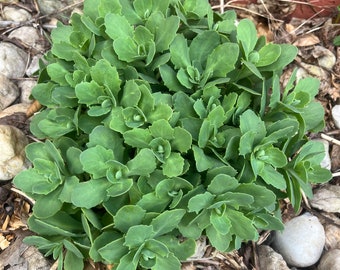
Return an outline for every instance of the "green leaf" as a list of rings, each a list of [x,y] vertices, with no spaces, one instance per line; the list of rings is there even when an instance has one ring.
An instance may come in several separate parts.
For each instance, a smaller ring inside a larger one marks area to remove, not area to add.
[[[180,20],[178,16],[170,16],[165,18],[162,12],[158,11],[152,13],[148,19],[145,25],[155,36],[156,52],[162,52],[168,49],[171,43],[176,36],[177,31],[179,27]]]
[[[120,90],[120,86],[121,82],[117,69],[113,66],[105,59],[101,59],[97,61],[95,65],[91,67],[90,72],[92,78],[96,83],[109,89],[109,90],[116,99]]]
[[[286,187],[286,182],[282,174],[275,170],[271,165],[265,164],[263,170],[258,173],[261,177],[267,184],[271,185],[276,188],[280,190],[284,190]]]
[[[144,148],[148,147],[149,144],[153,138],[149,130],[141,128],[134,128],[123,133],[124,141],[127,144],[133,147],[140,148]]]
[[[249,54],[253,51],[257,42],[257,32],[254,23],[249,19],[242,19],[237,26],[237,38],[240,43],[241,43],[245,56],[246,59],[248,59]]]
[[[206,68],[205,72],[212,75],[212,77],[224,77],[231,71],[235,69],[235,64],[238,59],[239,52],[239,48],[237,44],[231,43],[224,43],[217,46],[208,57],[207,60]]]
[[[152,136],[156,138],[159,137],[160,137],[164,139],[169,140],[173,139],[174,135],[173,136],[174,130],[169,123],[169,122],[164,119],[160,119],[155,121],[154,121],[150,127],[149,128],[150,131]]]
[[[141,245],[145,243],[145,241],[150,239],[154,236],[154,232],[152,226],[148,225],[136,225],[129,228],[126,234],[125,239],[124,245],[130,248],[130,249],[134,248],[138,248]]]
[[[113,155],[114,159],[119,161],[123,159],[124,151],[125,149],[123,145],[123,140],[120,135],[120,134],[112,130],[107,127],[101,125],[97,125],[91,132],[89,135],[89,142],[87,143],[87,147],[90,148],[94,147],[98,145],[103,147],[107,149],[111,149],[113,151]]]
[[[155,234],[154,238],[155,237],[166,234],[177,228],[178,225],[186,212],[184,209],[176,209],[172,210],[168,210],[163,212],[151,221],[150,225],[152,226]]]
[[[85,171],[91,174],[92,174],[94,179],[100,178],[106,176],[106,172],[109,167],[107,163],[107,161],[111,160],[115,160],[114,159],[113,151],[111,149],[107,149],[100,145],[97,145],[94,147],[89,148],[82,152],[80,156],[80,160],[82,164]],[[97,162],[92,162],[95,160]]]
[[[243,134],[244,134],[250,131],[253,131],[254,138],[253,140],[255,145],[259,143],[265,136],[267,132],[266,129],[265,124],[261,119],[261,118],[256,115],[253,110],[246,110],[240,117],[240,129],[242,133]]]
[[[223,174],[219,174],[214,177],[209,185],[208,184],[207,191],[208,191],[213,194],[220,195],[218,194],[222,194],[228,191],[234,190],[239,184],[237,179],[229,175]]]
[[[200,148],[195,145],[192,145],[192,149],[194,153],[195,163],[196,161],[196,167],[199,173],[200,172],[204,171],[219,165],[220,165],[219,162],[209,156],[205,155],[204,151]]]
[[[141,224],[145,216],[146,211],[137,205],[125,205],[119,209],[116,214],[114,218],[115,228],[116,228],[122,232],[125,233],[129,230],[130,227]]]
[[[206,209],[212,204],[215,197],[215,196],[208,192],[203,193],[205,194],[199,194],[193,197],[189,200],[188,206],[189,212],[196,212],[197,215],[201,210]]]
[[[252,225],[252,221],[246,217],[245,217],[243,213],[238,211],[227,208],[226,210],[226,214],[231,222],[231,231],[236,234],[236,235],[242,239],[247,240],[256,240],[258,236],[258,234],[256,228]]]
[[[113,44],[115,52],[117,53],[118,57],[119,60],[128,62],[132,62],[143,58],[143,56],[140,56],[138,51],[138,47],[134,40],[130,37],[121,37],[117,39],[116,39]]]
[[[177,69],[182,68],[184,69],[191,64],[189,53],[189,49],[186,38],[181,34],[177,34],[170,46],[170,50],[171,60]]]
[[[296,56],[298,52],[297,46],[296,48],[295,46],[288,44],[278,44],[281,48],[281,53],[278,59],[273,63],[267,66],[259,67],[260,71],[279,71],[283,69],[286,66],[293,61]]]
[[[77,233],[82,233],[82,225],[79,221],[72,218],[69,214],[65,212],[59,211],[53,216],[46,219],[39,219],[33,215],[28,219],[28,223],[30,230],[31,230],[42,235],[47,235],[67,236],[65,237],[73,236],[77,236]]]
[[[169,88],[169,90],[176,92],[181,91],[185,92],[186,91],[185,87],[180,84],[176,76],[176,73],[169,65],[165,64],[160,66],[159,67],[159,71],[165,86]]]
[[[64,269],[67,270],[80,270],[84,269],[84,263],[83,258],[79,258],[76,254],[68,250],[65,255],[64,264]]]
[[[281,48],[279,45],[270,43],[266,45],[259,50],[259,60],[256,64],[257,67],[260,67],[269,65],[275,62],[279,57],[281,53]]]
[[[135,10],[139,17],[143,18],[147,18],[151,12],[152,11],[153,1],[151,0],[135,0],[133,3]]]
[[[118,181],[113,182],[111,186],[107,189],[107,195],[111,197],[117,197],[122,195],[126,193],[132,188],[133,184],[133,180],[131,179],[121,179]]]
[[[190,148],[191,150],[192,141],[192,137],[190,133],[184,129],[180,127],[175,127],[174,130],[174,138],[175,139],[171,140],[171,146],[173,150],[176,150],[182,153],[186,153]]]
[[[179,269],[181,266],[181,262],[177,259],[179,258],[175,257],[172,253],[168,254],[168,255],[163,257],[159,256],[156,257],[156,261],[154,266],[153,269],[158,270],[168,270]]]
[[[143,148],[145,149],[140,150],[136,156],[131,160],[127,162],[127,166],[130,170],[129,175],[136,175],[147,176],[151,173],[156,169],[156,160],[152,150]]]
[[[61,192],[61,187],[49,193],[48,196],[43,196],[37,199],[35,205],[34,203],[33,209],[35,216],[43,219],[48,218],[56,214],[62,207],[63,203],[59,200],[59,196]]]
[[[124,245],[124,238],[122,237],[109,242],[107,245],[100,246],[98,250],[98,252],[102,258],[108,262],[113,263],[118,263],[122,257],[128,253],[129,249],[125,246]],[[108,235],[105,234],[106,237],[110,237],[112,234],[111,232],[111,235],[107,234]],[[101,238],[102,242],[105,238]]]
[[[121,15],[112,13],[108,13],[105,17],[105,25],[106,29],[105,31],[111,39],[115,40],[115,39],[128,37],[132,37],[133,35],[133,28],[125,17]]]
[[[99,85],[96,81],[93,81],[89,82],[83,82],[76,85],[75,90],[76,95],[79,100],[79,104],[80,103],[88,105],[98,104],[99,103],[98,98],[102,96],[105,96],[105,92],[103,87]]]
[[[163,174],[169,177],[173,177],[181,175],[183,172],[183,170],[185,162],[184,158],[182,157],[180,153],[176,153],[172,152],[169,157],[164,161],[166,162],[162,165],[163,173]]]
[[[220,37],[216,31],[203,31],[203,32],[197,35],[191,42],[189,50],[190,58],[193,62],[194,59],[199,65],[203,67],[206,66],[207,59],[208,57],[212,52],[220,43]]]
[[[231,234],[223,235],[220,233],[211,225],[212,226],[207,227],[206,230],[206,234],[209,240],[214,247],[221,251],[226,251],[229,247],[232,240],[232,236]]]
[[[225,235],[229,233],[231,227],[231,223],[227,215],[224,214],[220,215],[215,212],[217,211],[211,211],[210,217],[210,221],[212,225],[220,234]]]
[[[107,199],[107,191],[106,193],[107,188],[112,184],[105,179],[97,179],[95,180],[90,180],[86,182],[82,182],[78,184],[74,187],[73,192],[71,198],[73,204],[78,207],[83,207],[89,209],[94,207],[100,204],[105,200]]]
[[[246,193],[254,197],[254,202],[252,203],[252,207],[259,208],[264,208],[269,206],[275,203],[276,197],[276,195],[270,190],[262,186],[253,184],[240,184],[235,190],[234,192]]]

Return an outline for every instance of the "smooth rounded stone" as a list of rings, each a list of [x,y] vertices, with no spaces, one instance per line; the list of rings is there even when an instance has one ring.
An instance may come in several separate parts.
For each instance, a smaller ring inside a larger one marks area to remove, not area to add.
[[[29,78],[30,77],[39,71],[40,67],[39,66],[39,62],[40,60],[43,56],[39,54],[38,54],[34,56],[33,56],[30,64],[26,70],[26,74]]]
[[[20,172],[23,170],[28,169],[30,165],[28,161],[25,156],[25,147],[28,143],[28,139],[22,131],[12,126],[6,125],[0,125],[0,147],[1,151],[0,160],[0,181],[10,180]]]
[[[317,59],[319,66],[320,66],[328,70],[331,70],[335,64],[336,62],[336,56],[329,50],[322,46],[315,46],[312,52],[312,55]]]
[[[320,270],[339,270],[340,268],[340,249],[334,249],[325,253],[322,257],[319,264],[317,269]]]
[[[292,219],[286,223],[282,232],[275,232],[273,243],[274,249],[281,254],[288,265],[298,267],[307,267],[316,263],[319,259],[322,253],[325,243],[325,232],[323,227],[316,217],[308,213],[307,213]]]
[[[12,31],[8,36],[8,37],[13,39],[14,38],[20,40],[22,43],[39,51],[43,51],[44,47],[42,44],[40,34],[39,36],[39,32],[36,28],[29,26],[22,26]]]
[[[329,151],[329,142],[327,140],[321,139],[315,139],[312,141],[317,141],[322,143],[324,145],[325,153],[324,159],[321,162],[320,166],[329,170],[331,169],[331,161]]]
[[[19,89],[21,90],[20,101],[22,103],[27,103],[29,104],[33,102],[33,100],[31,97],[32,90],[37,83],[35,80],[23,80],[18,82]]]
[[[13,83],[5,76],[0,73],[0,111],[6,108],[13,103],[20,94],[20,92],[17,86]]]
[[[62,1],[48,0],[37,0],[37,3],[39,7],[40,12],[45,15],[54,13],[61,10],[66,7],[76,3],[80,1],[76,0],[66,0]],[[69,9],[69,13],[71,13],[72,9]]]
[[[327,250],[334,249],[340,249],[340,227],[332,224],[326,224],[325,227],[326,240],[325,247]],[[340,225],[340,222],[339,223]]]
[[[27,21],[31,19],[32,18],[31,14],[27,11],[26,10],[13,7],[9,6],[5,6],[3,10],[3,17],[5,20],[19,22]]]
[[[327,184],[320,188],[316,191],[313,197],[310,201],[311,206],[320,210],[327,212],[340,213],[340,186],[339,186]]]
[[[335,125],[339,130],[340,128],[340,105],[335,105],[332,109],[332,117]]]
[[[7,116],[12,115],[16,113],[25,113],[26,115],[27,110],[30,106],[30,104],[24,103],[18,103],[13,105],[12,105],[8,107],[2,111],[0,111],[0,119]]]
[[[27,53],[13,44],[5,42],[0,42],[0,72],[4,75],[9,78],[17,78],[22,77],[25,73],[26,65],[28,60],[28,56]]]
[[[265,245],[262,245],[258,246],[258,252],[260,268],[262,270],[278,270],[276,269],[285,270],[289,270],[289,268],[281,255],[273,250],[270,246]]]

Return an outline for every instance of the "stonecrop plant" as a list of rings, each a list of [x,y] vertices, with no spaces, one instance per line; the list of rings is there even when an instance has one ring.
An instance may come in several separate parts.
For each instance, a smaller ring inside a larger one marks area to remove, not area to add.
[[[296,57],[297,49],[293,45],[265,43],[265,37],[258,37],[254,24],[248,19],[238,21],[234,10],[221,14],[213,12],[207,0],[85,0],[83,14],[73,14],[68,25],[60,25],[51,33],[52,47],[45,57],[48,64],[41,65],[39,81],[32,94],[45,108],[32,118],[31,131],[41,142],[30,143],[25,151],[33,166],[15,177],[14,184],[36,201],[28,222],[29,228],[37,234],[24,240],[59,261],[59,269],[83,269],[85,259],[110,264],[117,270],[138,269],[172,270],[180,269],[181,263],[194,253],[196,240],[203,235],[207,236],[211,245],[222,252],[240,248],[243,242],[256,241],[261,230],[279,230],[283,228],[278,201],[288,197],[295,210],[299,209],[303,193],[312,197],[311,183],[327,182],[331,177],[330,171],[319,167],[324,154],[323,144],[308,140],[307,133],[320,131],[324,127],[323,108],[314,98],[318,92],[319,84],[317,79],[307,78],[296,81],[295,72],[283,90],[279,79],[283,69]]]

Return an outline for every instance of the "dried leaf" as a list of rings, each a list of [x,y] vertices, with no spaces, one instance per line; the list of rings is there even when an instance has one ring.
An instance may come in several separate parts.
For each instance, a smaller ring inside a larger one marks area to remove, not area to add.
[[[316,35],[312,34],[305,34],[297,39],[293,44],[294,45],[298,47],[302,47],[315,45],[319,43],[320,43],[320,41],[318,37]]]

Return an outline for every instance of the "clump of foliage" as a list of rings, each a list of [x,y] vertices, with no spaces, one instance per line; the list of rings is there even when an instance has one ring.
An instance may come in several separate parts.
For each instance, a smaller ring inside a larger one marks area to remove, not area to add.
[[[297,50],[294,46],[285,44],[266,44],[264,37],[258,37],[253,23],[247,19],[237,22],[235,12],[229,11],[224,14],[213,13],[207,0],[84,0],[84,14],[72,14],[70,25],[60,25],[52,32],[52,49],[46,56],[48,64],[42,67],[38,85],[33,90],[33,97],[46,107],[32,119],[31,131],[38,138],[46,140],[29,144],[25,153],[34,166],[15,177],[14,184],[36,200],[28,225],[37,235],[26,238],[26,242],[59,259],[59,269],[82,269],[84,258],[113,265],[115,269],[142,269],[169,270],[180,269],[180,263],[195,252],[195,240],[205,234],[213,246],[222,252],[239,248],[242,242],[257,239],[260,229],[282,229],[278,200],[288,197],[297,211],[300,205],[302,192],[312,197],[311,184],[330,180],[330,173],[319,165],[324,153],[322,144],[307,140],[306,133],[324,128],[323,107],[313,99],[318,92],[319,82],[314,78],[305,78],[296,83],[294,74],[284,89],[280,89],[279,77],[283,70],[296,56]]]

